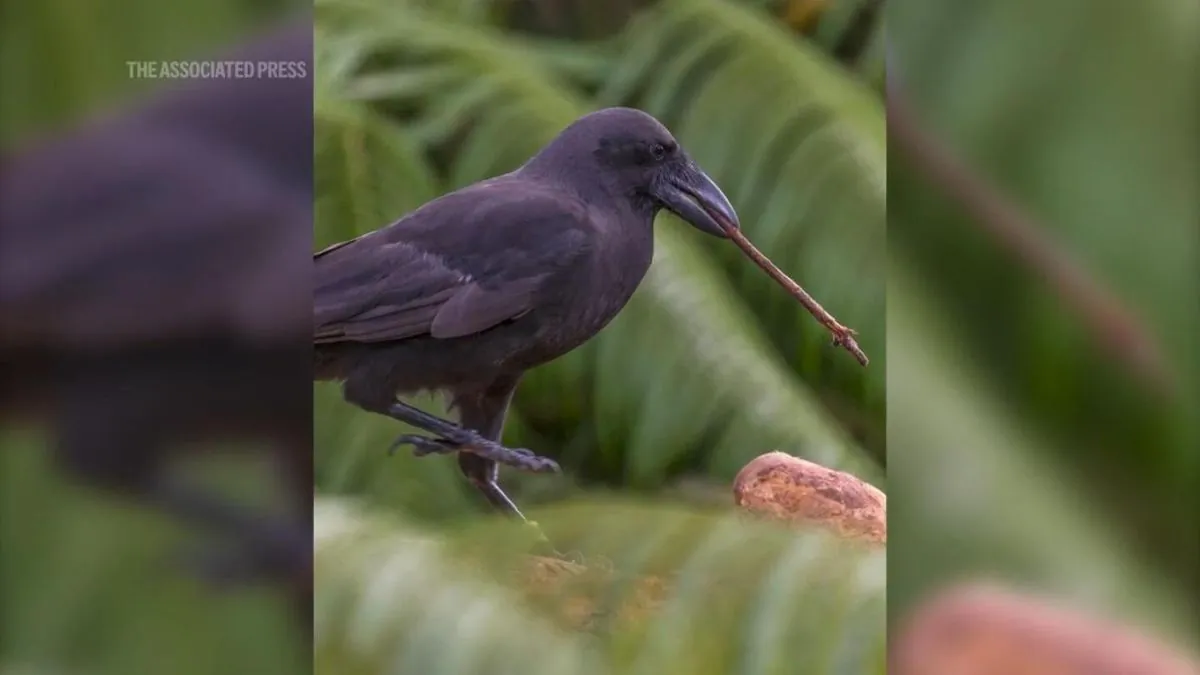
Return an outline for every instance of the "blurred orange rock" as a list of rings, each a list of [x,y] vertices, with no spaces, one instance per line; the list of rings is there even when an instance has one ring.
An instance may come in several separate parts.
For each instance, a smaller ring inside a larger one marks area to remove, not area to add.
[[[754,514],[777,520],[823,526],[844,537],[886,545],[887,530],[886,515],[886,496],[882,491],[852,475],[838,471],[780,452],[770,452],[750,461],[736,476],[733,487],[734,500],[738,506]]]
[[[894,675],[991,675],[997,673],[1052,675],[1200,675],[1200,665],[1132,628],[1057,607],[1041,599],[1026,597],[990,585],[971,584],[945,591],[917,609],[903,627],[893,645],[888,671]]]

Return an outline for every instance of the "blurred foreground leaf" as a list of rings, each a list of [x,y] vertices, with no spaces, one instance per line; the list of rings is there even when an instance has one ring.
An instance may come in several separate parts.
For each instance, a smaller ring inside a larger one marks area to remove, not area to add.
[[[1152,574],[1144,558],[1126,548],[1117,532],[1086,505],[1077,482],[1051,460],[1045,439],[1015,423],[1013,413],[996,396],[965,357],[965,349],[938,317],[928,292],[900,257],[892,258],[889,275],[889,347],[893,356],[889,394],[891,448],[905,458],[891,467],[889,529],[894,541],[903,542],[891,551],[892,571],[890,590],[892,618],[899,619],[925,595],[951,580],[992,576],[1067,597],[1082,607],[1095,607],[1154,626],[1181,641],[1193,641],[1198,633],[1195,598],[1180,592],[1182,582]]]
[[[584,634],[573,630],[529,600],[546,579],[513,574],[530,560],[520,555],[511,523],[468,529],[453,537],[455,544],[442,543],[396,521],[338,500],[318,502],[316,540],[318,568],[317,672],[360,673],[608,673],[857,673],[884,672],[884,557],[819,534],[801,535],[732,517],[696,514],[673,508],[616,503],[578,504],[538,514],[549,536],[583,551],[587,564],[609,564],[615,571],[610,584],[588,587],[593,607],[613,606],[640,579],[653,574],[664,578],[667,591],[661,605],[629,621],[600,621]]]

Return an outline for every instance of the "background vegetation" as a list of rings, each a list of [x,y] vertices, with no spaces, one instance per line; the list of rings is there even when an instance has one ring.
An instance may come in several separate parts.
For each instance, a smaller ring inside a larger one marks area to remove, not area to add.
[[[105,674],[122,675],[253,673],[264,675],[290,675],[308,670],[309,662],[282,600],[268,589],[222,595],[182,577],[169,565],[185,545],[195,545],[196,532],[149,511],[113,501],[64,481],[55,472],[39,434],[0,429],[0,672],[65,675]],[[130,79],[126,61],[207,58],[296,3],[231,1],[160,3],[150,0],[117,0],[102,4],[52,0],[42,3],[5,3],[0,33],[0,144],[4,151],[129,104],[163,81]],[[251,461],[205,462],[197,468],[234,494],[269,502],[270,467]]]
[[[889,612],[898,617],[947,579],[981,575],[997,576],[1195,643],[1200,580],[1198,416],[1200,308],[1196,301],[1200,247],[1200,157],[1197,153],[1199,5],[1162,0],[1138,4],[1068,0],[962,3],[929,0],[889,6],[890,75],[896,75],[916,119],[1026,215],[1049,254],[1038,269],[941,184],[931,184],[926,165],[899,151],[896,128],[889,127],[888,424],[890,523]],[[1079,298],[1063,298],[1049,281],[1050,271],[1074,265],[1133,321],[1109,314],[1102,329],[1081,319]],[[1147,336],[1163,363],[1159,377],[1144,377],[1147,352],[1134,350],[1131,327]]]

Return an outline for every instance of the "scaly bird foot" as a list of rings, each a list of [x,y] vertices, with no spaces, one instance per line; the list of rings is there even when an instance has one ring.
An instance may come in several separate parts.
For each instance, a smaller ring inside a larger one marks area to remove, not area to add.
[[[539,456],[527,449],[521,448],[511,449],[486,439],[468,430],[455,430],[451,435],[443,437],[430,437],[408,434],[398,437],[389,448],[389,454],[393,454],[400,446],[413,445],[413,454],[419,457],[435,454],[445,454],[459,452],[467,452],[495,462],[529,472],[539,473],[560,471],[559,465],[551,459]]]

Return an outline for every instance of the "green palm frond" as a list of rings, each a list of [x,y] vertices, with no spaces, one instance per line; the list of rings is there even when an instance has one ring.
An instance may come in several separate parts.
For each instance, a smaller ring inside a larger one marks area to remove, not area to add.
[[[963,352],[948,348],[950,325],[935,311],[930,291],[903,256],[894,256],[889,265],[889,344],[896,359],[889,394],[894,423],[889,430],[891,445],[902,450],[905,460],[890,467],[890,497],[906,506],[889,517],[889,537],[905,543],[891,552],[891,608],[899,616],[912,609],[914,601],[946,581],[974,571],[1002,575],[1040,589],[1049,589],[1084,606],[1093,606],[1154,626],[1194,648],[1199,627],[1186,598],[1172,581],[1151,571],[1133,552],[1122,545],[1106,523],[1054,462],[1047,437],[1014,421],[1009,410]],[[934,557],[928,552],[955,549],[954,556]]]
[[[349,238],[394,219],[399,214],[415,208],[437,194],[437,179],[419,148],[412,139],[368,106],[356,102],[318,94],[314,110],[314,160],[317,166],[314,217],[321,225],[313,243],[318,248]]]
[[[813,36],[814,42],[826,52],[834,52],[849,30],[860,12],[870,8],[871,3],[883,5],[886,0],[851,0],[831,3],[827,11],[822,15],[821,20],[816,26]],[[885,8],[879,8],[868,39],[865,54],[875,51],[876,47],[881,47],[885,31]]]
[[[828,334],[734,249],[716,241],[708,245],[776,340],[777,347],[808,380],[868,405],[875,436],[881,438],[886,362],[884,343],[886,168],[883,103],[875,92],[853,79],[816,47],[793,38],[783,27],[759,12],[727,0],[666,0],[629,27],[612,75],[598,98],[607,103],[631,103],[658,116],[674,128],[700,161],[728,191],[749,236],[763,251],[818,298],[840,321],[860,331],[862,345],[874,362],[865,371],[845,355],[829,348]]]
[[[979,5],[940,0],[929,4],[891,3],[888,37],[902,67],[905,92],[927,129],[1033,221],[1034,230],[1053,242],[1052,257],[1096,280],[1158,343],[1177,388],[1174,400],[1147,392],[1103,343],[1060,292],[959,203],[952,190],[931,183],[904,157],[893,176],[889,246],[922,282],[946,331],[912,336],[913,344],[953,345],[979,374],[947,397],[987,387],[1020,430],[1043,438],[1029,453],[1061,468],[1092,501],[1097,520],[1118,532],[1112,545],[1157,565],[1152,574],[1177,580],[1169,593],[1177,600],[1192,598],[1191,616],[1198,616],[1200,548],[1194,535],[1200,465],[1200,351],[1194,347],[1200,324],[1195,297],[1200,170],[1197,81],[1193,67],[1200,38],[1200,4],[1160,0],[1139,4],[1136,13],[1120,2],[1088,3],[1088,30],[1079,30],[1079,14],[1069,7],[1028,1]],[[957,438],[931,463],[954,475],[978,455]],[[931,429],[960,422],[955,415],[931,411],[917,421],[893,402],[889,416]],[[921,436],[904,437],[890,430],[889,451],[908,458],[933,449]],[[1072,564],[1087,567],[1091,559],[1051,532],[1043,542]],[[907,365],[890,373],[889,388],[902,388],[913,371]],[[1114,593],[1135,604],[1138,592],[1122,586]],[[924,474],[915,494],[936,495]],[[974,442],[986,448],[998,442],[980,431]],[[927,385],[953,386],[936,370]],[[996,494],[1029,487],[1017,479]],[[896,320],[889,320],[889,338],[899,334]],[[901,352],[889,344],[893,364]],[[1012,452],[1001,441],[996,454]]]
[[[462,530],[450,544],[348,503],[320,499],[316,513],[317,589],[317,671],[347,673],[596,673],[779,674],[884,672],[884,555],[819,534],[799,534],[734,517],[691,513],[673,508],[614,503],[581,505],[541,515],[540,522],[552,537],[579,547],[592,565],[609,564],[614,572],[551,588],[549,578],[520,573],[531,563],[511,544],[512,526]],[[625,601],[637,602],[638,581],[660,578],[664,593],[642,604],[640,614],[622,615],[614,611]],[[581,634],[554,607],[589,605],[593,619]]]
[[[43,439],[32,435],[0,433],[0,491],[4,500],[0,515],[0,593],[4,598],[0,618],[4,626],[3,659],[30,667],[28,671],[75,675],[94,673],[174,673],[192,675],[238,672],[285,675],[304,665],[301,642],[280,593],[270,588],[222,595],[181,574],[172,557],[185,546],[194,550],[203,534],[164,514],[65,479]],[[261,466],[237,458],[226,466],[203,463],[230,494],[263,496],[272,475]]]
[[[600,673],[596,658],[588,654],[582,639],[559,629],[520,606],[515,594],[470,573],[463,561],[454,559],[439,540],[378,514],[365,513],[351,504],[326,499],[318,501],[314,511],[315,588],[314,629],[316,639],[314,672],[337,673],[553,673]]]
[[[633,485],[657,485],[670,466],[686,458],[682,454],[704,447],[708,460],[703,465],[712,476],[732,477],[745,463],[767,449],[780,448],[832,468],[848,471],[878,485],[882,481],[877,468],[827,415],[812,392],[794,377],[773,351],[750,311],[678,222],[661,224],[654,266],[636,297],[596,343],[593,423],[598,430],[600,455],[626,458],[626,480]],[[670,337],[652,341],[654,335]]]
[[[70,125],[134,95],[147,92],[163,81],[132,78],[127,62],[209,58],[245,28],[254,11],[237,0],[226,0],[170,6],[138,0],[117,0],[106,5],[80,5],[69,0],[52,0],[5,9],[5,20],[0,23],[0,100],[6,101],[0,119],[0,142],[6,145],[30,133],[47,133]]]

